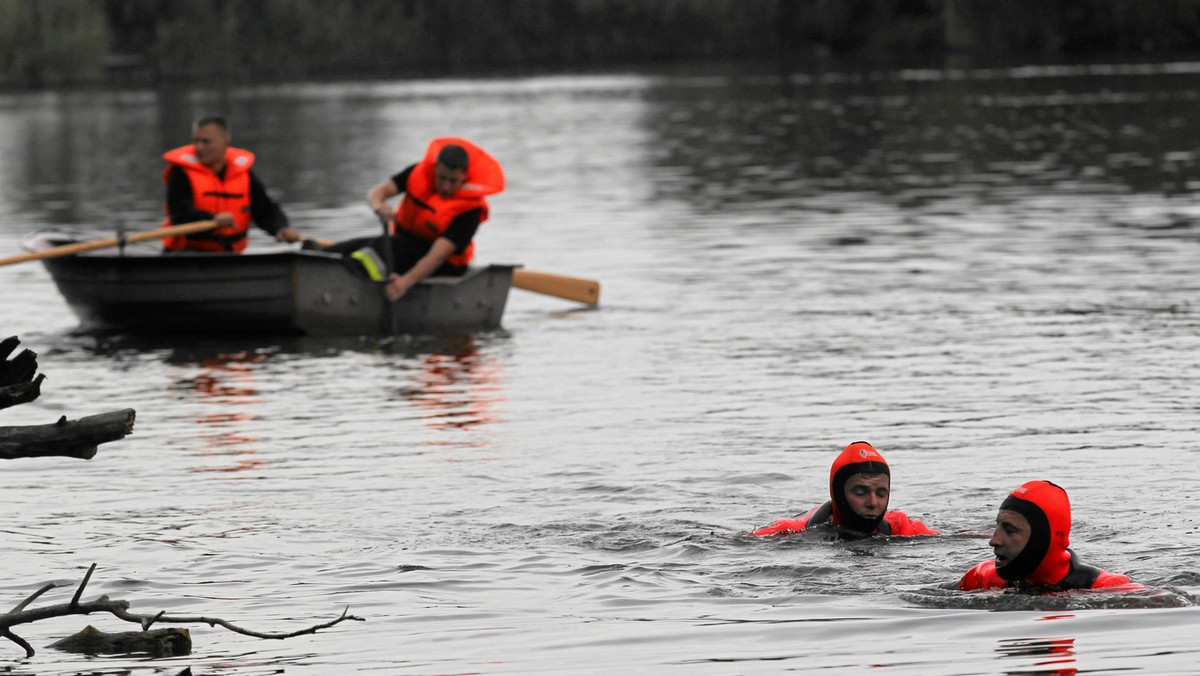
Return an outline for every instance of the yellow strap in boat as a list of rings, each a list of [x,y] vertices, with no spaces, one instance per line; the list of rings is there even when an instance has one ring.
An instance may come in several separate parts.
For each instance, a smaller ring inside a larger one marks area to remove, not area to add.
[[[351,253],[350,256],[358,261],[363,266],[371,280],[376,281],[383,281],[383,272],[385,265],[378,253],[372,247],[365,247]]]

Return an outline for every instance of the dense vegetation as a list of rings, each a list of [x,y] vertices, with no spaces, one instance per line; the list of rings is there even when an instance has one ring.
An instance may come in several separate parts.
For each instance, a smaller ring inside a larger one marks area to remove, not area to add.
[[[1180,55],[1200,49],[1200,0],[10,0],[0,0],[0,87],[43,87],[74,83],[323,78],[537,72],[705,62],[773,61],[791,65],[829,54],[880,57],[900,62],[940,60],[950,53],[1013,58],[1073,58],[1099,55]]]

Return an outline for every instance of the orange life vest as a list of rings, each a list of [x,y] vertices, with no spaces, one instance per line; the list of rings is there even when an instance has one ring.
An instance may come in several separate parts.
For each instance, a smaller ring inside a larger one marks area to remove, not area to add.
[[[405,192],[393,216],[393,232],[403,231],[431,244],[446,231],[455,217],[474,209],[481,209],[480,224],[489,217],[489,208],[485,197],[504,190],[505,179],[502,167],[496,159],[474,144],[461,138],[444,137],[435,139],[429,144],[425,156],[411,171],[406,186],[397,186]],[[435,170],[438,155],[443,147],[450,144],[462,146],[468,155],[466,183],[449,199],[439,197],[436,189]],[[452,253],[446,260],[452,265],[467,266],[474,257],[474,241],[464,251]]]
[[[167,163],[162,180],[167,184],[169,175],[174,166],[185,170],[191,184],[194,204],[197,209],[215,214],[225,212],[233,214],[234,224],[191,236],[175,236],[164,238],[163,243],[165,251],[191,250],[209,252],[241,252],[248,246],[247,234],[251,221],[250,180],[249,171],[256,157],[250,151],[231,147],[227,149],[224,176],[219,176],[209,167],[200,163],[196,157],[194,145],[189,144],[164,153],[163,158]],[[164,220],[163,227],[174,225],[168,219]]]

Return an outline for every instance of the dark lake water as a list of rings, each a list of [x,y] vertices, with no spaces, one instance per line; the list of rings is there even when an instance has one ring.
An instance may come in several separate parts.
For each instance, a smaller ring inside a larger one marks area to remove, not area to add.
[[[303,234],[334,239],[374,233],[365,191],[418,157],[430,137],[456,134],[476,141],[503,161],[510,181],[478,238],[479,259],[602,280],[598,310],[514,289],[501,332],[433,339],[142,338],[83,334],[39,262],[0,267],[0,335],[18,335],[48,376],[40,400],[0,412],[3,425],[41,424],[129,407],[137,410],[135,433],[88,460],[50,459],[0,462],[0,593],[10,608],[50,580],[64,583],[34,605],[64,603],[92,561],[99,565],[86,593],[130,600],[135,612],[217,616],[258,631],[297,630],[349,611],[367,619],[287,641],[263,641],[193,624],[194,654],[183,658],[77,657],[43,647],[89,622],[110,632],[134,628],[107,617],[54,619],[17,629],[40,651],[28,661],[14,644],[0,641],[0,674],[283,674],[644,673],[1195,674],[1200,660],[1200,486],[1191,463],[1200,458],[1200,203],[1200,63],[890,71],[839,68],[800,74],[615,75],[272,86],[210,90],[0,94],[0,255],[16,254],[29,232],[58,227],[106,237],[117,224],[153,228],[161,212],[160,153],[189,140],[191,118],[218,110],[233,119],[235,142],[257,152],[259,173]],[[1067,487],[1075,510],[1073,546],[1083,559],[1162,590],[1133,598],[1094,594],[1054,598],[948,592],[939,588],[988,556],[989,527],[1006,492],[1034,477]],[[847,442],[870,440],[893,464],[893,505],[945,533],[937,538],[839,543],[808,537],[750,540],[749,529],[824,501],[830,462]],[[252,247],[279,247],[257,231]]]

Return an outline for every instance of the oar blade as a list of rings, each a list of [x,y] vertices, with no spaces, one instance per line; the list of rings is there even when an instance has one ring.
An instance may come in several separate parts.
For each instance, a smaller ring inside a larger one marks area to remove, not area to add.
[[[525,269],[514,269],[512,282],[514,286],[524,290],[574,301],[590,305],[597,305],[600,297],[600,282],[595,280]]]

